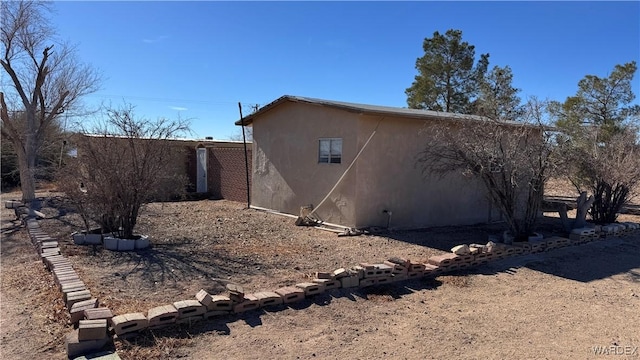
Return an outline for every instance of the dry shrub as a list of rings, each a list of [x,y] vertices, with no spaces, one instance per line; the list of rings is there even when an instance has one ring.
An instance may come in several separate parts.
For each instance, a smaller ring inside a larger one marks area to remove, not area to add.
[[[186,176],[179,170],[183,157],[182,150],[172,145],[172,140],[188,132],[188,123],[182,120],[172,121],[161,119],[154,121],[136,117],[132,106],[125,106],[119,109],[106,109],[106,120],[97,123],[89,130],[84,129],[74,139],[78,154],[77,158],[69,161],[63,170],[58,174],[59,184],[83,217],[88,228],[88,219],[100,224],[103,232],[117,232],[120,238],[132,239],[142,205],[155,201],[179,197],[186,191]]]
[[[420,154],[417,165],[422,167],[424,175],[429,177],[436,176],[442,178],[451,174],[459,174],[470,177],[482,184],[490,201],[500,210],[510,231],[516,239],[526,238],[534,231],[543,195],[543,186],[553,166],[550,160],[554,150],[550,136],[542,122],[546,104],[533,99],[526,104],[522,122],[496,120],[485,118],[464,118],[454,124],[444,121],[426,123],[423,132],[425,136],[425,150]]]

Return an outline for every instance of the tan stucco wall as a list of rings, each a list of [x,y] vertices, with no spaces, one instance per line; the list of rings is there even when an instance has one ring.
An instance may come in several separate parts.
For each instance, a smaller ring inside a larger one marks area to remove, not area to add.
[[[377,132],[352,169],[329,199],[317,212],[323,221],[354,227],[387,226],[388,215],[382,210],[390,210],[392,214],[390,226],[394,228],[411,228],[482,223],[489,220],[490,206],[483,187],[478,180],[454,174],[442,179],[424,176],[420,165],[416,163],[417,157],[426,145],[423,134],[424,120],[386,117],[380,122]],[[302,206],[310,204],[317,206],[347,168],[376,126],[381,116],[364,115],[317,105],[286,102],[262,114],[253,120],[253,160],[252,205],[298,215]],[[318,138],[343,138],[342,164],[318,164]],[[493,208],[494,220],[497,213]]]
[[[344,172],[355,155],[358,123],[356,114],[319,106],[285,103],[255,118],[253,125],[253,162],[252,205],[298,215],[302,206],[310,204],[317,206]],[[329,199],[318,211],[319,217],[324,221],[355,227],[355,171],[351,171]],[[318,138],[335,138],[343,138],[342,164],[318,164]]]
[[[381,122],[375,135],[357,162],[357,179],[356,196],[357,206],[356,227],[387,226],[388,217],[382,210],[388,210],[392,212],[390,224],[391,228],[414,228],[487,222],[489,215],[489,203],[485,196],[484,190],[478,181],[457,174],[441,179],[434,177],[425,178],[420,165],[416,164],[417,156],[427,145],[421,132],[425,122],[421,120],[385,117]],[[358,134],[359,148],[364,144],[378,123],[380,116],[362,116],[358,119]]]

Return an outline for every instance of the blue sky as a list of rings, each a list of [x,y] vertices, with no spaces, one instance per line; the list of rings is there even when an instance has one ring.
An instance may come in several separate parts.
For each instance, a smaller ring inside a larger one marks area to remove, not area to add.
[[[76,44],[81,61],[93,64],[105,77],[100,91],[87,97],[86,103],[110,102],[120,105],[124,100],[136,106],[137,114],[148,117],[189,118],[194,133],[190,137],[224,139],[240,132],[232,123],[239,118],[237,102],[243,102],[245,115],[251,104],[264,105],[285,94],[399,107],[406,107],[405,89],[410,86],[416,73],[415,60],[423,55],[422,42],[434,32],[453,28],[462,30],[464,40],[476,46],[476,55],[489,52],[491,65],[510,66],[522,97],[529,95],[559,100],[576,93],[578,81],[588,74],[605,76],[617,65],[634,60],[640,63],[640,2],[154,2],[56,2],[53,20],[60,36]],[[633,90],[640,95],[640,76],[635,75]]]

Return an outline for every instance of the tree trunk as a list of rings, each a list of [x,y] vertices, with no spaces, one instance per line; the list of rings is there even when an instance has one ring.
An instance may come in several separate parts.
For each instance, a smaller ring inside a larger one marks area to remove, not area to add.
[[[22,196],[22,200],[25,205],[30,205],[35,199],[35,154],[26,154],[20,143],[18,144],[16,154],[17,154],[20,177]]]
[[[571,230],[579,228],[584,228],[587,224],[586,218],[588,211],[591,207],[595,200],[593,195],[587,198],[587,193],[582,191],[580,195],[577,199],[577,210],[575,219],[569,219],[567,213],[567,207],[565,204],[561,204],[558,210],[563,226],[567,232],[571,232]]]
[[[35,130],[27,132],[24,143],[17,142],[13,142],[18,160],[19,171],[21,184],[22,198],[23,203],[28,206],[32,210],[40,210],[40,205],[35,196],[36,185],[35,180],[36,166],[38,147],[38,140],[36,136]]]
[[[587,198],[587,193],[582,191],[577,200],[577,209],[576,218],[572,228],[581,228],[585,227],[587,223],[586,218],[588,211],[591,207],[595,200],[593,195]]]

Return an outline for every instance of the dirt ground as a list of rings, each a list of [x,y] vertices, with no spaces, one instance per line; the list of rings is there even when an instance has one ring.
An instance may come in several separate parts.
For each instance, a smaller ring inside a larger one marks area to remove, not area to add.
[[[218,320],[148,333],[134,341],[115,342],[122,359],[227,358],[356,358],[441,359],[606,358],[594,353],[594,347],[608,347],[623,355],[615,358],[638,358],[640,342],[640,236],[598,242],[500,261],[465,273],[359,290],[335,290],[295,305],[223,317]],[[120,314],[192,298],[200,288],[219,294],[228,282],[242,284],[248,292],[274,289],[306,280],[316,271],[326,271],[363,262],[380,262],[394,255],[422,260],[462,243],[487,242],[487,235],[500,233],[501,225],[432,229],[421,231],[398,231],[355,237],[338,237],[332,232],[293,226],[294,219],[243,208],[243,204],[225,201],[199,201],[150,204],[141,215],[138,231],[150,236],[153,246],[145,251],[122,253],[73,245],[69,234],[82,224],[77,214],[55,193],[45,192],[43,229],[59,239],[64,254],[69,257],[85,283],[100,302]],[[12,212],[2,208],[2,297],[0,358],[21,359],[28,357],[64,358],[63,336],[71,327],[50,275],[41,265],[23,230],[14,226]],[[545,218],[540,227],[545,236],[561,233],[557,219]],[[639,216],[624,216],[621,220],[640,222]]]

